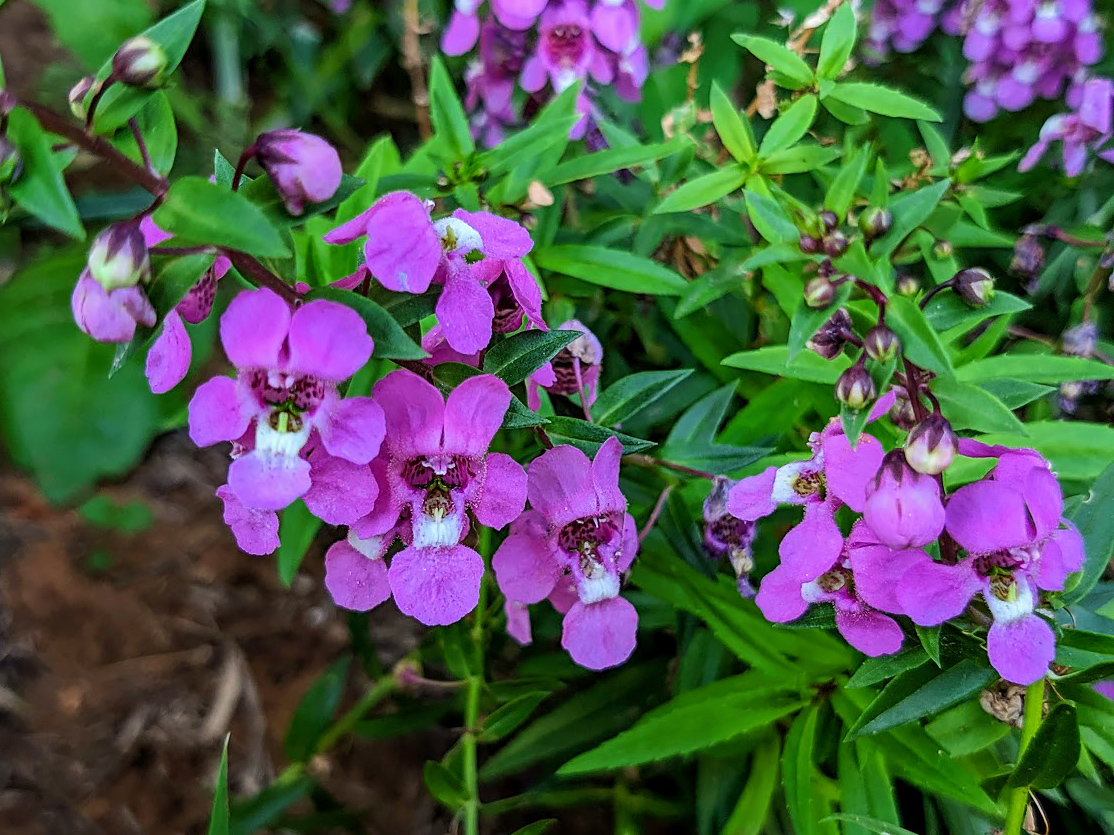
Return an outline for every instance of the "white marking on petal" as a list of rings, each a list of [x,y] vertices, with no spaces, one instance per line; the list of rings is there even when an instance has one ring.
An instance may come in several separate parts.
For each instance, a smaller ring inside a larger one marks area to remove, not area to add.
[[[271,425],[272,414],[268,414],[256,422],[255,450],[262,455],[277,458],[294,458],[298,456],[309,437],[312,428],[309,421],[299,421],[299,428],[295,430],[274,429]],[[284,416],[279,414],[280,427]]]
[[[445,217],[434,222],[433,226],[441,240],[445,252],[451,254],[461,254],[482,249],[483,243],[480,234],[473,228],[461,220],[453,217]]]
[[[381,535],[364,538],[359,537],[354,531],[350,529],[347,536],[347,542],[352,548],[370,560],[375,561],[381,560],[385,550],[384,543],[385,537]]]
[[[1034,599],[1029,582],[1023,577],[1014,579],[1010,592],[1010,600],[1000,600],[989,588],[983,595],[991,614],[996,622],[1007,623],[1015,621],[1031,614],[1034,610]]]
[[[462,532],[463,513],[444,514],[439,511],[432,514],[422,513],[415,514],[413,524],[413,547],[417,548],[434,547],[450,547],[459,544]]]
[[[585,576],[578,585],[578,596],[583,603],[590,604],[617,597],[620,589],[620,583],[618,575],[604,570],[593,571],[591,576]]]

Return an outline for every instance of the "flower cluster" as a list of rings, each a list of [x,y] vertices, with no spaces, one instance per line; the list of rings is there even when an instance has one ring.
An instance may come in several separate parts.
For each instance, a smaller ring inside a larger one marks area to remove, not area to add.
[[[454,11],[442,38],[442,50],[449,55],[465,55],[478,46],[478,56],[467,69],[467,107],[473,111],[473,132],[488,148],[500,142],[507,128],[519,122],[513,97],[517,84],[537,101],[589,79],[601,85],[612,85],[619,97],[637,102],[648,73],[648,56],[639,36],[640,12],[634,0],[494,0],[481,20],[482,0],[455,0]],[[570,133],[571,138],[583,137],[593,120],[595,109],[590,89],[584,89],[576,104],[581,117]],[[665,0],[647,1],[648,5],[661,9]]]
[[[1114,82],[1106,78],[1092,78],[1083,84],[1077,107],[1070,112],[1057,114],[1049,118],[1041,128],[1037,141],[1025,154],[1018,166],[1020,171],[1029,171],[1045,155],[1054,142],[1061,142],[1063,171],[1070,177],[1077,177],[1083,172],[1089,153],[1095,153],[1107,162],[1114,162],[1114,148],[1102,149],[1112,137],[1112,107],[1114,103]]]
[[[905,636],[894,616],[906,616],[919,626],[936,626],[966,613],[977,595],[982,599],[990,625],[986,639],[990,662],[1005,679],[1027,685],[1044,675],[1055,654],[1054,631],[1038,613],[1041,591],[1062,591],[1069,574],[1083,567],[1083,539],[1063,514],[1061,489],[1046,460],[1033,450],[993,447],[967,439],[958,441],[959,455],[998,460],[985,479],[963,486],[945,498],[938,481],[926,472],[914,438],[904,448],[884,454],[879,441],[864,433],[852,447],[835,420],[810,440],[813,457],[747,478],[732,487],[725,504],[730,515],[749,522],[770,514],[780,504],[804,505],[804,519],[781,540],[779,565],[763,579],[755,602],[770,620],[783,623],[801,617],[812,603],[832,603],[837,627],[851,645],[872,656],[898,652]],[[835,512],[843,506],[860,515],[845,536],[835,522]],[[878,400],[871,417],[877,417],[892,405],[892,394]]]
[[[939,24],[939,18],[944,6],[944,0],[878,0],[874,3],[868,29],[863,42],[864,59],[870,64],[879,64],[889,58],[891,50],[901,53],[913,52],[929,37]]]

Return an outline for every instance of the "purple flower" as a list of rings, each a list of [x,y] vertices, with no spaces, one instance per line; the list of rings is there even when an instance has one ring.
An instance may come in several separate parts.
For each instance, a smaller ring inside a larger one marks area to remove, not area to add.
[[[134,337],[137,324],[152,328],[157,320],[156,312],[139,286],[118,287],[109,291],[88,272],[84,269],[75,287],[71,301],[72,312],[78,327],[96,341],[115,343],[127,343]]]
[[[461,619],[477,605],[484,561],[472,548],[460,544],[470,529],[469,511],[481,525],[502,529],[521,513],[525,503],[526,475],[521,466],[507,455],[487,452],[490,443],[500,425],[512,397],[506,384],[493,375],[481,375],[464,380],[445,400],[433,386],[411,371],[397,370],[376,383],[373,394],[386,413],[386,455],[381,477],[385,488],[373,510],[353,526],[356,538],[333,548],[327,586],[340,605],[367,609],[386,598],[387,586],[400,610],[427,625],[445,625]],[[382,566],[376,564],[396,537],[407,546],[392,557],[384,587]]]
[[[306,495],[314,481],[310,460],[303,456],[320,445],[335,466],[368,464],[378,453],[384,434],[384,417],[381,407],[366,396],[341,399],[336,386],[359,370],[369,359],[374,345],[360,316],[344,305],[323,300],[310,302],[292,312],[288,304],[268,288],[240,293],[220,319],[221,345],[238,372],[236,379],[216,377],[199,387],[189,405],[190,437],[201,447],[224,441],[238,441],[229,471],[229,487],[246,508],[275,511]],[[369,510],[366,494],[343,515],[353,522]]]
[[[1096,150],[1110,139],[1112,122],[1112,100],[1114,96],[1114,82],[1105,78],[1095,78],[1087,81],[1083,86],[1082,100],[1076,112],[1058,114],[1049,118],[1041,128],[1038,140],[1027,152],[1018,165],[1019,171],[1027,171],[1034,167],[1050,148],[1051,143],[1058,141],[1062,143],[1062,156],[1064,172],[1071,177],[1079,176],[1084,169],[1089,151]],[[1114,150],[1106,150],[1097,154],[1106,161],[1114,161]]]
[[[512,525],[512,531],[491,560],[500,587],[510,602],[529,604],[548,598],[564,613],[562,644],[575,662],[589,669],[603,669],[623,663],[633,651],[636,639],[637,611],[620,595],[620,574],[630,566],[639,545],[633,518],[626,511],[626,500],[617,485],[622,444],[612,436],[602,446],[592,461],[581,451],[568,445],[549,449],[530,464],[527,492],[531,508]]]
[[[944,0],[877,0],[873,6],[869,28],[863,44],[865,58],[869,64],[875,65],[887,60],[891,49],[901,53],[914,52],[936,28]]]
[[[959,489],[948,499],[945,527],[952,538],[968,555],[955,565],[934,562],[926,553],[910,561],[896,587],[900,610],[922,626],[935,625],[963,613],[974,594],[982,595],[994,621],[987,637],[990,662],[1009,681],[1027,685],[1043,676],[1054,656],[1054,632],[1035,612],[1040,590],[1061,591],[1069,574],[1082,568],[1084,557],[1082,537],[1070,522],[1062,518],[1062,496],[1058,482],[1041,456],[1032,450],[1005,450],[965,441],[963,452],[980,456],[998,455],[998,464],[987,478]]]
[[[908,463],[902,450],[894,450],[886,455],[874,479],[868,482],[862,516],[881,542],[894,548],[926,545],[937,539],[944,527],[945,515],[938,482],[933,477],[916,472]]]
[[[580,0],[558,0],[547,7],[541,16],[536,53],[525,63],[521,78],[522,87],[529,92],[540,92],[548,82],[558,94],[589,75],[589,71],[599,82],[610,82],[612,74],[602,53],[598,51],[592,32],[592,22],[586,5]]]
[[[551,393],[569,396],[580,393],[583,397],[585,410],[589,409],[596,399],[599,376],[602,368],[603,347],[596,335],[579,321],[572,318],[559,326],[558,330],[582,331],[581,335],[556,354],[551,361],[542,366],[527,379],[527,401],[529,409],[537,411],[541,404],[539,389],[543,388]]]
[[[727,556],[736,574],[739,593],[745,597],[752,598],[755,593],[749,579],[749,574],[754,565],[751,547],[755,533],[755,523],[734,517],[727,509],[727,498],[731,489],[737,482],[722,476],[716,476],[713,480],[713,486],[703,504],[704,535],[703,542],[706,553],[715,560]]]
[[[487,258],[472,266],[476,279],[486,288],[491,298],[494,309],[492,328],[495,333],[506,334],[517,332],[524,324],[529,328],[548,330],[541,313],[542,300],[539,285],[519,257],[502,260]]]
[[[329,199],[335,194],[342,180],[343,172],[339,157],[334,147],[321,137],[293,129],[264,132],[255,141],[256,159],[271,179],[291,215],[302,215],[308,203],[319,203]]]
[[[527,254],[533,245],[528,233],[520,224],[486,212],[473,213],[458,209],[452,216],[433,221],[430,216],[430,205],[409,192],[392,192],[379,199],[370,209],[327,234],[324,239],[329,243],[345,244],[365,236],[366,269],[387,288],[397,292],[424,293],[434,281],[445,284],[435,309],[447,341],[454,350],[467,354],[482,350],[490,342],[495,309],[490,295],[481,282],[482,275],[465,258],[474,251],[501,262],[510,262]]]

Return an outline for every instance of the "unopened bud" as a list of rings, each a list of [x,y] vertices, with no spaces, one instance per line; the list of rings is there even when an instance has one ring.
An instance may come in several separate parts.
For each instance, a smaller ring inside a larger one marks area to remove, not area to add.
[[[112,74],[115,79],[128,86],[152,89],[159,87],[163,82],[169,62],[164,48],[147,36],[140,35],[127,40],[119,47],[112,60]]]
[[[138,222],[128,222],[110,226],[95,238],[89,252],[87,266],[90,273],[106,290],[132,286],[149,280],[151,270],[149,252]]]
[[[871,376],[864,366],[858,363],[844,371],[837,381],[835,391],[835,398],[857,412],[877,398],[877,392],[875,384]]]
[[[896,384],[893,388],[896,398],[888,413],[891,422],[900,429],[908,431],[917,424],[916,412],[905,388]]]
[[[840,256],[847,251],[849,243],[847,238],[844,233],[838,230],[833,230],[823,240],[823,244],[824,252],[830,257],[835,258]]]
[[[906,459],[911,467],[918,472],[929,475],[935,475],[944,471],[955,460],[958,440],[948,421],[938,413],[933,413],[910,431],[906,441],[905,450]]]
[[[826,360],[830,360],[839,355],[848,341],[847,336],[852,333],[853,323],[845,309],[839,308],[806,343],[806,347],[813,351]]]
[[[864,340],[864,349],[868,357],[881,363],[887,363],[894,359],[901,349],[901,342],[895,333],[884,325],[879,324],[866,333]]]
[[[938,260],[943,260],[950,257],[954,254],[954,246],[950,241],[942,240],[937,240],[934,245],[932,251],[933,257]]]
[[[826,232],[830,232],[838,227],[839,223],[839,219],[835,212],[828,210],[824,210],[819,213],[818,217]]]
[[[917,278],[909,274],[903,274],[898,277],[896,283],[896,289],[899,295],[910,297],[914,296],[920,291],[920,283]]]
[[[804,288],[804,298],[807,306],[814,309],[824,309],[833,303],[836,293],[836,287],[828,278],[817,277],[810,280]]]
[[[85,76],[72,87],[68,95],[69,106],[75,117],[80,120],[85,120],[87,114],[86,101],[90,93],[94,93],[102,87],[102,83],[98,81],[92,76]]]
[[[879,207],[874,207],[865,211],[859,218],[859,228],[868,244],[874,240],[884,235],[892,228],[893,220],[892,212],[887,209]]]
[[[293,216],[302,214],[307,204],[326,201],[336,193],[343,176],[342,166],[337,152],[329,142],[319,136],[292,129],[269,131],[258,137],[255,144],[257,160],[267,173],[282,198],[287,209]]]
[[[821,241],[812,235],[802,234],[799,239],[799,247],[802,252],[806,254],[818,254],[821,250]]]
[[[1038,238],[1031,234],[1025,234],[1016,241],[1009,269],[1011,273],[1027,280],[1034,280],[1042,270],[1045,258],[1045,251]]]
[[[817,276],[824,278],[832,278],[836,276],[838,272],[830,258],[824,258],[817,267]]]
[[[22,159],[18,149],[13,143],[4,136],[0,136],[0,185],[5,185],[14,182],[19,176],[22,170]]]
[[[964,301],[973,306],[980,307],[986,304],[994,297],[994,280],[986,269],[979,268],[969,268],[961,271],[953,277],[953,286],[955,291]]]
[[[1096,325],[1092,322],[1084,322],[1065,331],[1062,336],[1062,350],[1064,354],[1082,357],[1089,357],[1094,354],[1097,344],[1098,330]]]

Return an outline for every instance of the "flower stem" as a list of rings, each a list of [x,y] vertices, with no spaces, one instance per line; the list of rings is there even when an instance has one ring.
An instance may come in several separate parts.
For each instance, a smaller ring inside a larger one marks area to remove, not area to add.
[[[713,473],[689,467],[665,460],[655,458],[651,456],[639,453],[634,453],[623,456],[623,462],[633,465],[644,467],[660,467],[688,475],[710,480],[716,478]]]
[[[1018,757],[1019,762],[1036,733],[1041,722],[1044,702],[1045,682],[1043,677],[1027,687],[1025,697],[1023,719]],[[1029,797],[1029,786],[1022,786],[1015,789],[1010,793],[1007,813],[1002,835],[1022,835]]]
[[[463,740],[463,779],[468,796],[464,808],[464,835],[479,835],[479,810],[480,806],[478,782],[477,753],[477,740],[479,717],[480,697],[484,679],[484,628],[483,619],[487,606],[487,574],[485,573],[480,589],[479,601],[474,613],[471,634],[473,649],[473,669],[467,683],[465,710],[465,730]]]

